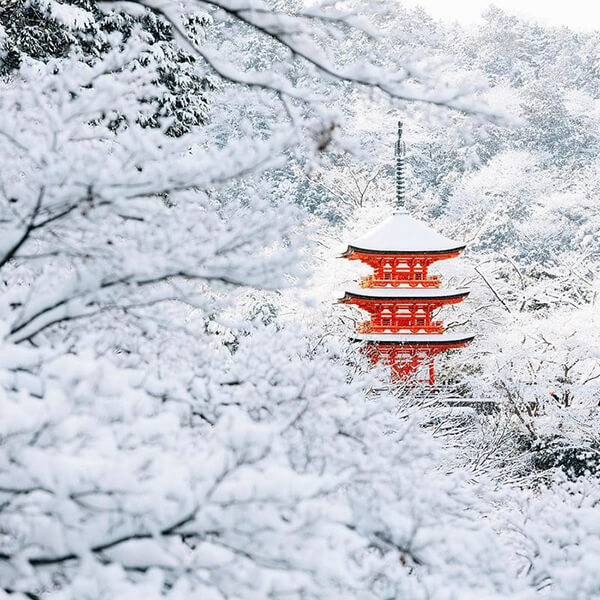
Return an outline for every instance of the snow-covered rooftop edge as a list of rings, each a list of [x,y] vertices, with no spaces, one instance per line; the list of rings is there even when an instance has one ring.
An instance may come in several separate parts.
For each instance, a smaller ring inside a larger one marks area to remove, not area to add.
[[[471,291],[466,288],[458,288],[454,289],[446,288],[401,288],[397,287],[371,288],[364,288],[356,287],[345,290],[344,295],[338,299],[342,299],[347,295],[354,297],[376,298],[387,299],[416,299],[455,298],[467,296]]]
[[[467,333],[420,334],[393,334],[389,333],[373,334],[357,334],[352,335],[353,339],[358,341],[406,344],[440,344],[451,343],[468,342],[474,339],[475,335]]]
[[[349,242],[348,247],[352,249],[373,252],[437,253],[463,250],[466,244],[447,237],[437,232],[425,223],[414,218],[404,211],[396,213],[362,236]]]

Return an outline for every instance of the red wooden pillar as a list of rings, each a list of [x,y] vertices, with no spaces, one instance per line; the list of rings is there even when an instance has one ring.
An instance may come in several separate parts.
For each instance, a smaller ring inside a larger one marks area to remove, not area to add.
[[[435,374],[433,358],[432,356],[429,361],[428,367],[429,375],[429,385],[433,386],[435,383]]]

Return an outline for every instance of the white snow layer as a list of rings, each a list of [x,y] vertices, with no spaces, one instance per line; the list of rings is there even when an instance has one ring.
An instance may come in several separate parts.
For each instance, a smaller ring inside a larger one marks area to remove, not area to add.
[[[83,29],[94,19],[93,15],[88,11],[70,4],[65,4],[51,0],[43,0],[38,3],[47,9],[55,20],[70,29]]]
[[[448,238],[437,232],[424,223],[412,217],[406,212],[398,212],[364,235],[350,242],[350,246],[359,249],[375,251],[418,252],[453,250],[463,248],[465,244]]]
[[[452,289],[413,287],[393,287],[388,287],[366,288],[355,287],[348,290],[344,293],[358,296],[378,298],[396,298],[400,299],[405,298],[450,298],[460,296],[465,296],[469,294],[469,290],[465,288]]]
[[[381,334],[355,334],[351,337],[358,341],[375,342],[410,343],[451,343],[471,340],[475,336],[465,333],[422,334],[395,334],[383,333]]]

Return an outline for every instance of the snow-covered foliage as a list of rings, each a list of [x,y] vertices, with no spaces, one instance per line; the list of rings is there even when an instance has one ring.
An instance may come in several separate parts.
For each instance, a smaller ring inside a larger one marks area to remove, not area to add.
[[[479,31],[446,30],[423,13],[373,3],[133,2],[19,0],[0,4],[0,340],[0,596],[55,600],[325,598],[440,600],[593,598],[599,594],[597,528],[600,376],[596,301],[598,264],[597,88],[588,54],[598,48],[597,36],[534,28],[493,10]],[[331,306],[335,285],[355,276],[357,267],[334,262],[340,248],[388,215],[393,202],[390,153],[398,110],[408,125],[411,209],[449,237],[471,243],[462,263],[444,266],[450,286],[471,286],[473,301],[450,313],[450,326],[467,324],[479,337],[469,351],[447,359],[443,376],[460,390],[501,407],[489,414],[425,403],[408,390],[383,391],[344,338],[356,315]]]
[[[175,136],[188,132],[191,128],[204,122],[207,114],[207,102],[206,91],[212,87],[212,82],[196,64],[195,58],[174,42],[169,24],[148,9],[135,11],[107,8],[95,0],[69,0],[61,2],[54,0],[15,0],[0,5],[0,23],[4,30],[0,38],[0,73],[11,73],[22,65],[37,61],[46,62],[72,55],[89,64],[136,37],[143,38],[145,48],[125,68],[138,70],[150,67],[154,75],[153,86],[140,91],[140,100],[147,105],[143,111],[133,117],[147,126],[160,127],[169,118],[168,134]],[[208,15],[199,11],[185,20],[186,31],[192,36],[201,35],[204,27],[208,24]],[[114,122],[116,127],[121,121],[121,117]]]

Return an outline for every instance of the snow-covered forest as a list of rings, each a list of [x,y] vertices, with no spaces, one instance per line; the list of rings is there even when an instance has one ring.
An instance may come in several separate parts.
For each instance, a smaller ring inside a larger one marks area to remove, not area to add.
[[[600,34],[539,25],[490,8],[479,26],[449,25],[395,1],[135,0],[0,0],[0,598],[40,600],[251,600],[258,599],[459,600],[590,600],[600,597],[600,155]],[[437,393],[407,384],[382,385],[380,371],[371,369],[349,336],[361,318],[357,310],[334,303],[338,290],[365,271],[337,257],[350,239],[365,232],[395,209],[394,147],[397,120],[404,122],[408,211],[468,247],[461,257],[438,267],[446,283],[472,290],[467,302],[443,309],[448,328],[466,328],[477,336],[469,348],[439,357]]]

